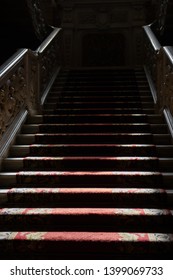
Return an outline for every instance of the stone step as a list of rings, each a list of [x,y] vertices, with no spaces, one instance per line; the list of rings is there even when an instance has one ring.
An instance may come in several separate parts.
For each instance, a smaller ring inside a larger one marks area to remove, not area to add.
[[[57,132],[55,133],[63,132],[68,133],[91,132],[145,132],[145,133],[149,132],[153,133],[158,134],[168,133],[168,129],[166,124],[154,124],[150,125],[146,123],[122,123],[117,124],[117,123],[94,124],[86,124],[88,123],[80,124],[47,124],[43,123],[45,124],[34,124],[24,125],[22,128],[22,133],[28,133],[26,134],[32,133]]]
[[[138,187],[142,188],[146,188],[150,187],[157,188],[162,184],[162,177],[164,177],[164,186],[168,188],[172,187],[173,173],[166,173],[162,174],[159,172],[133,171],[81,171],[83,172],[75,171],[22,171],[20,172],[0,172],[0,183],[2,187],[5,186],[7,187],[11,185],[20,184],[28,184],[28,186],[40,187],[44,187],[46,185],[50,187],[61,187],[63,186],[72,187],[76,186],[81,187],[91,187],[89,186],[98,187],[115,187],[127,188],[131,187],[134,188]]]
[[[47,133],[41,134],[43,133],[39,133],[35,134],[18,134],[16,141],[17,144],[35,144],[33,143],[42,144],[48,144],[46,143],[53,144],[108,144],[152,144],[153,142],[157,144],[163,143],[164,144],[169,144],[170,139],[170,135],[168,134],[157,134],[153,135],[150,133]]]
[[[159,166],[161,171],[164,172],[173,172],[173,158],[160,158],[159,161]]]
[[[0,225],[1,231],[68,231],[70,228],[70,231],[97,231],[95,232],[103,231],[110,232],[114,231],[139,232],[149,232],[172,233],[173,214],[171,210],[154,208],[151,209],[147,208],[4,208],[0,210]]]
[[[173,145],[156,145],[157,153],[158,157],[161,158],[167,157],[165,158],[173,157]]]
[[[61,85],[67,82],[66,86],[68,87],[68,85],[95,85],[103,85],[105,84],[109,86],[116,85],[131,85],[136,86],[136,84],[140,85],[147,84],[147,83],[146,79],[139,78],[137,82],[134,79],[134,77],[129,77],[126,79],[124,79],[120,77],[119,78],[117,77],[116,79],[112,77],[106,77],[106,79],[105,79],[98,77],[86,77],[76,78],[72,77],[74,78],[68,78],[68,80],[65,78],[60,78],[54,83],[54,87],[55,86]]]
[[[136,188],[28,188],[23,188],[22,186],[18,188],[6,189],[0,190],[0,197],[4,196],[4,208],[11,207],[44,207],[81,207],[105,207],[126,207],[147,208],[160,207],[164,208],[167,204],[169,195],[170,195],[169,190],[160,189]]]
[[[55,124],[62,123],[69,123],[69,124],[78,122],[79,123],[108,123],[112,122],[112,123],[133,122],[137,123],[142,122],[148,122],[151,124],[165,124],[163,116],[158,114],[149,115],[143,114],[82,114],[78,115],[72,114],[64,114],[58,115],[59,114],[55,114],[51,115],[39,115],[29,116],[26,123],[35,124],[39,124],[44,122],[49,123],[57,123]]]
[[[16,140],[16,144],[23,145],[38,143],[36,144],[48,144],[46,143],[53,144],[116,144],[151,144],[153,143],[157,145],[161,145],[162,144],[167,145],[171,144],[171,138],[170,134],[161,134],[141,133],[67,133],[69,134],[63,133],[46,133],[42,134],[38,133],[36,134],[18,134]]]
[[[146,88],[147,89],[142,88],[134,89],[135,88],[129,89],[124,88],[113,90],[109,90],[109,91],[105,89],[105,90],[103,89],[102,91],[95,89],[81,89],[83,88],[77,89],[79,88],[73,89],[65,88],[65,89],[62,87],[57,88],[52,87],[50,91],[49,96],[60,96],[65,94],[65,95],[69,96],[73,95],[78,96],[100,96],[98,97],[105,96],[121,96],[121,95],[129,97],[130,96],[151,96],[151,94],[150,90]]]
[[[12,259],[40,259],[38,260],[53,259],[58,260],[80,259],[84,260],[89,259],[103,259],[101,260],[110,259],[139,259],[143,260],[150,256],[151,259],[168,259],[172,256],[173,246],[173,241],[172,234],[156,232],[157,233],[137,232],[91,232],[87,230],[86,232],[80,231],[81,232],[75,231],[44,232],[38,231],[36,232],[32,231],[26,232],[18,231],[14,232],[8,231],[2,231],[0,234],[0,255],[3,259],[6,257]],[[90,248],[92,243],[92,249]]]
[[[134,102],[134,101],[138,102],[142,101],[143,102],[153,102],[152,96],[125,96],[127,95],[123,96],[101,96],[88,96],[80,95],[82,96],[76,95],[68,95],[64,94],[61,96],[57,96],[53,95],[48,96],[47,101],[46,99],[45,106],[49,103],[66,102],[112,102],[116,101],[116,102],[120,101],[127,102],[131,101]]]
[[[68,157],[70,156],[64,157],[33,157],[29,157],[21,158],[6,158],[3,162],[3,169],[9,172],[25,170],[36,171],[42,170],[47,171],[52,170],[52,171],[56,170],[61,171],[96,171],[129,171],[157,171],[159,168],[159,163],[158,158],[154,157],[86,157],[82,156],[78,157]],[[161,166],[165,171],[166,165],[169,161],[169,168],[173,162],[173,159],[162,159]]]
[[[45,144],[33,144],[31,145],[13,145],[10,150],[10,154],[12,157],[27,156],[31,155],[34,156],[81,156],[79,155],[86,156],[156,156],[156,155],[164,157],[169,157],[167,156],[173,157],[173,146],[157,146],[150,144],[127,144],[129,145],[123,144],[62,144],[64,145],[58,144],[51,144],[53,145]]]
[[[56,104],[57,103],[46,103],[45,106],[48,109],[64,108],[65,109],[72,108],[74,109],[79,108],[83,109],[84,108],[105,108],[103,107],[112,108],[132,108],[135,106],[139,108],[153,108],[153,102],[143,102],[131,101],[124,103],[126,102],[106,102],[102,101],[104,102],[60,102]]]
[[[128,90],[136,90],[137,92],[137,85],[124,84],[123,81],[122,83],[115,85],[111,85],[107,84],[103,85],[97,84],[89,85],[81,83],[82,84],[67,85],[65,88],[66,89],[73,91],[80,90],[96,90],[97,92],[99,91],[103,91],[105,92],[121,90],[122,92],[125,88],[126,92]],[[64,86],[64,85],[55,84],[53,88],[55,91],[64,89]],[[146,85],[142,85],[141,83],[140,88],[142,90],[148,90],[149,88],[147,84]]]
[[[54,114],[54,113],[59,115],[62,114],[69,114],[73,115],[86,114],[117,114],[121,113],[126,114],[154,114],[154,108],[115,108],[76,108],[77,109],[70,108],[72,109],[65,108],[67,109],[60,108],[52,109],[48,109],[45,107],[46,108],[42,110],[43,114],[50,114],[50,115]]]

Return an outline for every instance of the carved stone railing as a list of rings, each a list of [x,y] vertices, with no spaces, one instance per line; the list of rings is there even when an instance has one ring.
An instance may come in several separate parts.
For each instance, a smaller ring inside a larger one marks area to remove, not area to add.
[[[29,66],[28,79],[28,90],[29,94],[28,107],[30,114],[33,114],[41,111],[41,106],[45,99],[49,89],[49,84],[59,68],[61,64],[61,29],[55,28],[51,33],[35,52],[29,51],[28,54],[28,62]]]
[[[32,51],[27,49],[21,49],[15,54],[5,63],[0,68],[0,140],[2,140],[2,136],[7,132],[11,124],[14,128],[17,115],[24,109],[30,114],[39,113],[44,100],[53,80],[57,74],[60,67],[61,29],[55,28],[49,36],[44,41],[36,51]]]
[[[61,29],[60,28],[56,28],[39,47],[36,52],[38,56],[38,61],[39,61],[38,65],[39,67],[38,71],[39,75],[39,83],[38,88],[39,86],[40,97],[44,97],[44,93],[52,77],[56,71],[58,66],[62,65],[61,64],[61,54],[62,56],[61,45],[62,40],[61,33]],[[43,101],[40,102],[43,103]]]
[[[159,0],[159,1],[157,0],[158,9],[156,17],[156,20],[153,26],[154,31],[158,36],[162,36],[164,32],[165,27],[165,23],[167,15],[167,11],[170,0]]]
[[[166,120],[169,127],[171,133],[173,138],[173,47],[167,46],[162,47],[151,30],[149,25],[144,27],[145,37],[145,53],[146,57],[145,64],[147,74],[149,78],[147,80],[152,81],[150,84],[150,89],[155,88],[155,97],[153,98],[155,102],[155,109],[159,112],[164,114]]]
[[[162,71],[159,76],[160,78],[160,106],[162,110],[165,108],[169,108],[170,111],[173,116],[173,47],[163,47],[162,50],[162,67],[161,65]]]
[[[42,41],[44,40],[49,33],[51,28],[46,22],[45,20],[41,6],[40,0],[26,0],[26,3],[28,7],[28,10],[32,19],[32,23],[35,31],[36,36]]]
[[[144,26],[144,47],[145,45],[144,53],[145,57],[144,61],[148,71],[153,81],[156,88],[157,91],[158,80],[158,76],[159,58],[159,54],[161,47],[160,43],[159,42],[151,29],[150,25],[146,26]],[[157,103],[157,95],[154,94],[153,99],[154,97],[154,102]]]
[[[27,57],[28,49],[23,49],[18,51],[15,55],[4,64],[2,66],[0,70],[0,139],[5,132],[16,116],[23,107],[26,107],[27,91]]]

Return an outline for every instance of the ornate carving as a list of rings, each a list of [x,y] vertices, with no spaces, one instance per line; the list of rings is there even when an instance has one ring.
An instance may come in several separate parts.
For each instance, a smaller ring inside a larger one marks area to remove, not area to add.
[[[61,38],[59,32],[51,41],[46,47],[43,51],[34,53],[30,51],[29,56],[29,77],[28,86],[29,94],[27,100],[27,105],[30,112],[32,114],[40,111],[41,101],[42,96],[51,79],[57,68],[60,64],[61,46]]]
[[[59,33],[60,29],[55,29],[52,35],[50,35],[49,40],[45,42],[45,49],[42,44],[43,51],[39,52],[33,52],[26,49],[19,51],[13,59],[10,68],[10,63],[8,68],[5,67],[1,69],[1,73],[0,90],[0,140],[4,133],[14,120],[18,113],[26,106],[31,114],[38,112],[41,104],[41,99],[43,92],[49,83],[52,77],[59,65],[60,61],[60,52],[61,38]]]
[[[40,101],[40,97],[38,92],[39,90],[39,67],[38,54],[30,51],[28,55],[29,62],[28,77],[28,88],[27,103],[27,107],[31,115],[37,111]]]
[[[110,15],[110,19],[111,23],[126,22],[128,22],[129,18],[129,15],[127,10],[116,10],[112,11]]]
[[[40,72],[40,93],[41,95],[48,84],[54,72],[58,65],[60,65],[60,50],[61,40],[60,36],[56,36],[49,45],[44,51],[44,52],[39,54]]]
[[[0,138],[2,138],[3,133],[4,133],[15,117],[22,107],[24,106],[26,97],[26,87],[25,68],[24,64],[20,64],[17,69],[13,72],[11,74],[5,81],[1,83],[0,90]]]
[[[37,36],[41,41],[48,35],[49,31],[48,25],[47,25],[43,16],[42,11],[40,7],[40,1],[38,0],[26,0],[27,2],[28,7],[31,15],[33,24],[35,31],[35,32]]]
[[[143,3],[139,3],[138,1],[134,3],[133,2],[133,7],[134,11],[133,14],[133,18],[135,21],[139,21],[143,20],[144,16],[143,7]]]
[[[98,12],[96,18],[96,24],[97,28],[101,29],[105,29],[109,27],[110,25],[110,17],[108,12],[104,10],[102,10]]]
[[[169,5],[169,0],[160,0],[160,2],[158,12],[157,18],[156,31],[159,35],[163,35],[165,26],[165,21],[167,13],[168,3]]]
[[[162,82],[160,85],[161,85],[160,94],[160,107],[162,108],[166,107],[170,109],[170,111],[172,114],[173,116],[173,67],[172,63],[167,55],[163,50],[162,53],[163,58],[162,69],[162,77],[160,77],[160,78]]]
[[[92,10],[88,11],[84,11],[86,12],[82,11],[79,11],[78,16],[78,22],[81,24],[95,24],[96,22],[96,15],[94,11]]]

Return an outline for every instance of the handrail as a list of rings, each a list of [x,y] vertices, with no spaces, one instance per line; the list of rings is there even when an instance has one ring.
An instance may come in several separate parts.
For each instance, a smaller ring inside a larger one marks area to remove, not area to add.
[[[25,56],[28,51],[28,49],[20,49],[10,57],[5,63],[0,66],[0,78],[1,80],[3,76],[7,73]]]
[[[61,30],[61,28],[55,28],[50,34],[42,43],[37,49],[36,51],[37,53],[41,53],[45,51],[44,50],[48,47],[50,43],[57,35]]]
[[[35,52],[26,48],[20,49],[9,58],[4,64],[0,66],[0,140],[7,138],[5,135],[12,132],[12,128],[17,125],[16,120],[17,117],[21,112],[26,110],[29,114],[41,114],[43,102],[42,97],[46,98],[48,92],[60,68],[61,47],[61,28],[55,28],[43,42]],[[5,146],[6,140],[4,140],[4,144]]]
[[[155,90],[156,94],[154,97],[156,111],[163,113],[163,114],[167,123],[172,137],[173,137],[173,46],[161,46],[156,37],[149,26],[143,27],[146,35],[145,38],[145,44],[146,66],[145,66],[148,77],[149,84],[152,91],[152,86]]]
[[[0,141],[14,120],[15,120],[20,111],[27,107],[27,86],[26,88],[27,82],[27,59],[28,49],[19,49],[16,53],[3,64],[0,68]],[[6,137],[4,137],[6,144],[7,140]]]
[[[151,25],[146,25],[148,26],[143,26],[143,28],[149,40],[153,47],[154,51],[158,52],[160,50],[161,46],[161,45],[157,39],[151,28]]]
[[[163,47],[163,50],[167,56],[172,65],[173,65],[173,47],[171,46],[165,46],[167,47]]]

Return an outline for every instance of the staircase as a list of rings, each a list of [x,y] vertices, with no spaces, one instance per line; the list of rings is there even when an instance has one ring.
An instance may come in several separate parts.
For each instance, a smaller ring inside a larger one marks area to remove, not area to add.
[[[3,169],[0,174],[1,189],[0,194],[1,201],[0,218],[0,255],[2,259],[112,259],[168,259],[168,252],[173,256],[173,219],[172,215],[173,147],[168,129],[162,116],[154,112],[153,101],[143,70],[139,69],[96,70],[81,70],[61,71],[50,92],[44,106],[42,115],[36,115],[28,118],[3,164]]]

